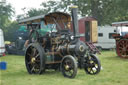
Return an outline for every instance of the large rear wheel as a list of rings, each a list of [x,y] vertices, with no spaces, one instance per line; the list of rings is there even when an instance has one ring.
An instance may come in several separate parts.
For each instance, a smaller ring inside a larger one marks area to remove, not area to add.
[[[121,39],[121,40],[117,42],[116,51],[117,51],[117,55],[121,57],[122,58],[128,58],[128,40],[126,39]]]
[[[33,74],[41,74],[45,69],[45,57],[44,50],[39,43],[33,43],[29,45],[26,51],[25,58],[25,62],[28,73]]]

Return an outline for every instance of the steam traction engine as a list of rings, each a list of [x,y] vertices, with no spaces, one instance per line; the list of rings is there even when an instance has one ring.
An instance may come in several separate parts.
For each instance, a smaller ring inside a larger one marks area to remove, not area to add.
[[[25,57],[25,62],[28,73],[33,74],[40,74],[44,72],[46,68],[47,69],[60,69],[65,77],[72,78],[73,78],[76,76],[78,67],[83,68],[84,68],[85,72],[89,74],[96,74],[100,72],[100,68],[101,68],[100,62],[96,56],[90,52],[90,51],[87,45],[79,39],[80,37],[78,30],[77,10],[77,8],[72,8],[72,13],[73,29],[73,33],[70,29],[70,27],[69,25],[71,21],[71,18],[69,14],[64,13],[60,12],[56,12],[50,13],[44,16],[40,16],[34,17],[28,19],[24,19],[19,21],[20,24],[26,24],[29,30],[29,28],[31,29],[29,37],[29,43],[30,43],[27,47]]]
[[[128,29],[127,31],[128,27],[127,28],[128,24],[128,21],[125,21],[121,22],[116,22],[112,23],[112,26],[115,26],[117,29],[117,33],[112,36],[115,38],[116,42],[116,52],[119,57],[124,58],[128,58]]]

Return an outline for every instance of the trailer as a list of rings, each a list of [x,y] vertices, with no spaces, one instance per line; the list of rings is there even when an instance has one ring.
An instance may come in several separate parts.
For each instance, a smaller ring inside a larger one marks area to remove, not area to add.
[[[91,51],[92,52],[100,54],[100,52],[97,48],[94,43],[97,43],[98,41],[98,36],[97,31],[98,33],[97,28],[98,23],[96,19],[92,17],[84,17],[80,19],[79,18],[78,24],[79,22],[78,26],[79,28],[79,32],[81,36],[85,36],[84,37],[80,37],[80,40],[84,42],[85,42],[86,45],[88,45]]]
[[[115,40],[112,35],[116,33],[116,27],[114,27],[106,25],[107,26],[98,26],[98,42],[96,43],[95,44],[96,47],[101,50],[104,49],[115,49],[116,46],[115,41]]]
[[[2,29],[0,29],[0,57],[5,55],[5,46],[4,41],[4,37]]]

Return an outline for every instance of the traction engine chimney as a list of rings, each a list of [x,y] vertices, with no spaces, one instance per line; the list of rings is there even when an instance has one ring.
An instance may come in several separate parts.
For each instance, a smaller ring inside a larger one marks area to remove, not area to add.
[[[78,7],[76,6],[72,6],[74,7],[71,7],[72,21],[73,25],[73,32],[75,37],[79,34],[78,25],[78,16],[77,18]]]

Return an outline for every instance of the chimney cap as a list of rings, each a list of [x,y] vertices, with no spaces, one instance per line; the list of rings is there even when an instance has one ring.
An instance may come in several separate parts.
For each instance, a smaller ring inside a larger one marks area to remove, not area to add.
[[[74,6],[69,7],[71,8],[78,8],[78,6],[74,5]]]

